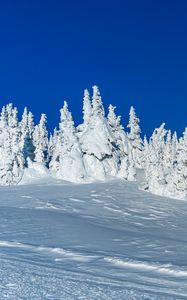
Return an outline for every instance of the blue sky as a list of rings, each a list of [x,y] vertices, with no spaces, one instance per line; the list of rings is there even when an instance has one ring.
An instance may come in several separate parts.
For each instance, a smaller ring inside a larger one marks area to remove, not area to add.
[[[117,106],[117,113],[123,115],[123,124],[126,125],[130,106],[134,105],[141,120],[142,133],[150,134],[154,128],[164,121],[168,127],[181,133],[187,124],[187,1],[145,0],[97,0],[35,1],[7,0],[1,1],[0,10],[0,101],[1,105],[12,101],[21,111],[25,105],[30,108],[38,120],[40,113],[44,111],[47,115],[50,129],[58,124],[59,116],[59,110],[64,100],[68,100],[70,109],[76,123],[80,122],[82,117],[82,97],[84,88],[90,88],[96,83],[100,88],[104,103],[106,107],[111,103]]]

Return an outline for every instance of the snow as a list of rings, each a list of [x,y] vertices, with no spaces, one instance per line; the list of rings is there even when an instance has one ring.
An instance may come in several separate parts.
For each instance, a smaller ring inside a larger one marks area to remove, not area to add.
[[[28,157],[28,168],[25,168],[23,174],[23,176],[19,184],[21,185],[28,184],[33,184],[39,182],[41,182],[41,180],[45,180],[49,181],[50,176],[51,178],[49,170],[41,163],[37,162],[32,162]],[[52,181],[52,178],[51,179]]]
[[[78,185],[55,180],[44,172],[45,177],[29,184],[0,188],[0,299],[52,299],[56,300],[65,299],[117,299],[140,300],[187,299],[187,230],[187,217],[186,202],[168,198],[164,198],[139,190],[136,183],[119,180],[112,180],[107,182]],[[34,163],[30,171],[44,170]]]
[[[186,159],[187,151],[187,127],[183,133],[183,136],[178,139],[177,134],[165,129],[165,123],[162,123],[160,127],[155,129],[149,140],[145,137],[143,142],[141,135],[140,121],[136,114],[135,110],[132,106],[129,113],[128,132],[124,131],[124,127],[121,123],[121,117],[116,115],[115,110],[115,106],[109,105],[107,117],[105,111],[98,86],[93,86],[93,93],[91,98],[88,90],[84,90],[83,105],[83,123],[75,127],[72,115],[69,110],[67,101],[64,101],[64,105],[60,110],[60,120],[59,127],[54,129],[54,132],[49,134],[46,126],[47,118],[46,114],[41,114],[41,118],[39,124],[35,125],[33,114],[25,108],[20,122],[18,118],[18,111],[11,103],[3,107],[0,113],[0,183],[3,186],[32,183],[42,180],[45,181],[45,177],[51,176],[53,178],[64,180],[74,183],[86,183],[99,180],[104,181],[112,177],[138,182],[140,189],[162,196],[187,200],[187,163]],[[139,171],[145,177],[138,181],[138,176]],[[38,163],[43,165],[36,167],[31,163]]]

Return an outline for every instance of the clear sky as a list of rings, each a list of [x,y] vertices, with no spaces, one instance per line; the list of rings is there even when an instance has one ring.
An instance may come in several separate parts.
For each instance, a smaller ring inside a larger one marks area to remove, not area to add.
[[[187,124],[187,0],[173,0],[56,0],[8,0],[0,2],[0,101],[1,105],[12,102],[21,110],[27,105],[38,119],[41,112],[45,112],[48,117],[50,129],[59,123],[59,110],[64,100],[68,100],[70,109],[76,123],[80,122],[82,117],[82,96],[84,87],[91,89],[92,85],[97,84],[100,88],[104,103],[106,107],[111,103],[117,106],[117,113],[123,115],[123,124],[126,125],[130,105],[134,105],[141,120],[142,133],[150,134],[154,128],[164,121],[168,127],[181,133]]]

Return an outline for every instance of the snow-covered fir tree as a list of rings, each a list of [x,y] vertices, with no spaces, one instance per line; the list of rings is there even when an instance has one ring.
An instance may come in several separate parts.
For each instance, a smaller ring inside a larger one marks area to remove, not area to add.
[[[129,170],[131,172],[129,169],[130,165],[129,160],[129,143],[128,138],[121,123],[121,118],[120,116],[116,116],[115,111],[115,107],[111,105],[109,105],[109,110],[107,118],[108,119],[108,123],[110,127],[114,137],[114,142],[113,144],[116,149],[116,159],[118,162],[118,176],[125,179],[128,179],[129,174]]]
[[[13,108],[12,104],[8,104],[5,108],[4,106],[1,113],[0,132],[0,185],[6,185],[17,184],[21,179],[23,173],[24,163],[24,159],[21,146],[21,136],[20,129],[18,125],[17,108]]]
[[[93,111],[93,115],[96,117],[104,117],[105,115],[105,113],[103,105],[102,100],[99,89],[95,84],[93,87],[93,90],[92,103]]]
[[[20,124],[21,138],[21,145],[25,161],[26,167],[27,165],[27,158],[29,158],[32,160],[34,160],[34,146],[33,141],[34,123],[34,118],[32,113],[27,111],[29,110],[25,107]]]
[[[165,182],[164,169],[163,158],[164,154],[165,142],[165,136],[167,131],[165,129],[165,124],[163,123],[160,127],[155,129],[151,137],[149,142],[149,146],[147,150],[146,149],[147,153],[145,165],[145,178],[147,182],[146,190],[147,189],[155,194],[156,190],[159,194],[163,194],[163,190]]]
[[[117,137],[118,137],[118,134],[119,130],[123,130],[123,126],[121,124],[121,116],[116,116],[116,115],[115,111],[116,107],[110,104],[108,110],[108,114],[107,116],[108,122],[114,135]]]
[[[54,157],[54,155],[57,143],[58,143],[58,131],[56,127],[55,128],[53,134],[50,134],[50,136],[48,146],[48,159],[49,163],[50,163],[52,159],[56,160]],[[58,157],[58,154],[57,155]]]
[[[83,118],[85,127],[87,125],[88,125],[93,112],[92,109],[92,108],[89,92],[86,88],[84,91],[83,106]]]
[[[28,129],[28,111],[27,107],[25,107],[22,115],[22,119],[20,123],[21,132],[24,137],[27,133]]]
[[[77,137],[75,128],[71,113],[69,112],[67,103],[65,100],[63,108],[60,111],[61,116],[60,119],[59,130],[57,135],[57,139],[56,146],[54,150],[52,160],[51,158],[50,166],[51,170],[57,172],[58,177],[65,180],[74,181],[82,181],[86,177],[86,173],[85,169],[81,150],[79,142]]]
[[[128,160],[129,162],[128,171],[128,175],[127,180],[132,181],[136,180],[136,171],[135,162],[133,154],[134,154],[133,152],[133,148],[131,143],[129,142]]]
[[[180,198],[185,198],[187,195],[187,127],[186,127],[182,138],[180,138],[177,149],[176,156],[176,161],[174,165],[174,168],[171,174],[170,180],[167,187],[168,191],[171,195],[172,196],[176,196]]]
[[[128,126],[129,130],[128,137],[132,145],[132,158],[134,161],[135,167],[140,169],[143,168],[143,142],[140,135],[141,134],[141,130],[139,124],[140,120],[139,119],[136,115],[135,110],[133,106],[131,106],[129,114],[129,122],[127,128]]]
[[[89,92],[86,88],[84,91],[83,104],[83,123],[77,126],[77,129],[78,137],[80,137],[85,129],[86,129],[89,123],[91,117],[93,113],[93,112],[90,96]]]
[[[35,126],[35,128],[33,134],[33,143],[35,148],[34,153],[35,154],[34,161],[40,163],[47,164],[48,160],[48,132],[46,127],[47,119],[46,115],[42,113],[41,118],[39,124]]]
[[[171,153],[172,159],[171,157],[173,164],[173,166],[176,162],[176,158],[178,147],[178,141],[177,134],[175,131],[172,137],[172,148]]]
[[[143,141],[143,168],[145,171],[147,160],[148,162],[147,157],[147,156],[149,152],[149,143],[147,139],[147,137],[145,134]]]
[[[174,166],[174,164],[172,156],[172,139],[171,130],[168,130],[167,134],[166,135],[165,145],[163,151],[163,162],[164,174],[166,182],[170,181],[170,176]]]
[[[92,105],[93,109],[93,113],[90,117],[89,121],[86,128],[80,138],[80,142],[83,154],[84,161],[87,172],[91,177],[99,179],[103,179],[107,176],[115,176],[118,172],[118,166],[119,160],[116,154],[117,149],[115,143],[115,138],[110,127],[106,118],[102,101],[98,87],[94,85],[93,90]]]

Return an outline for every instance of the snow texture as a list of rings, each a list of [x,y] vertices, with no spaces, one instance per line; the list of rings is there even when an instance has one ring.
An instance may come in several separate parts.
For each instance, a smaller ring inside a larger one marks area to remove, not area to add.
[[[80,185],[72,184],[53,179],[36,162],[31,165],[29,161],[29,170],[40,170],[44,177],[33,184],[4,187],[0,187],[0,250],[1,254],[0,265],[0,298],[12,300],[50,299],[57,300],[90,299],[166,300],[187,299],[187,235],[186,231],[187,221],[186,202],[157,196],[138,190],[136,183],[132,183],[122,180],[113,180],[103,183],[96,183]]]

